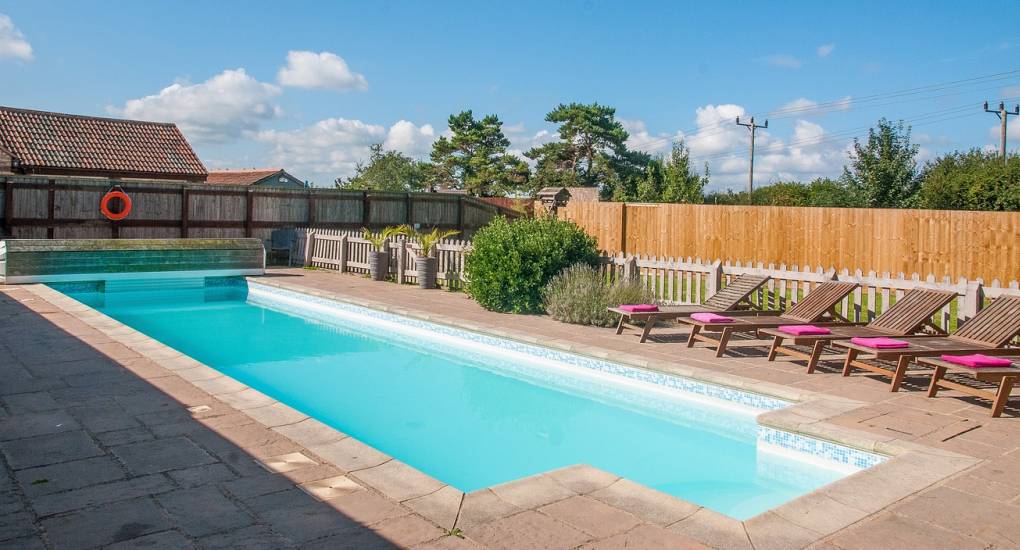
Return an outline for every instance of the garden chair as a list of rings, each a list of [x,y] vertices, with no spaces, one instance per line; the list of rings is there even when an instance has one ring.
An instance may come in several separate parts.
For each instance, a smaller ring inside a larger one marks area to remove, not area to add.
[[[729,315],[758,315],[779,314],[779,311],[763,311],[750,301],[750,296],[760,289],[771,277],[764,275],[742,275],[737,277],[729,284],[709,298],[702,304],[688,304],[669,306],[659,306],[658,311],[646,312],[627,311],[616,307],[607,308],[612,312],[620,315],[616,334],[621,334],[626,326],[637,328],[636,322],[644,322],[639,343],[645,343],[652,328],[657,322],[675,320],[679,317],[702,311],[725,312]]]
[[[940,358],[931,357],[918,359],[919,364],[934,369],[927,395],[934,398],[940,389],[949,389],[956,390],[968,395],[992,401],[991,417],[999,417],[1008,401],[1014,384],[1020,377],[1020,351],[1014,350],[1015,355],[1004,357],[1012,362],[1012,366],[971,368]],[[961,382],[972,378],[978,384],[992,384],[997,387],[994,391]],[[948,373],[959,375],[952,380],[945,378]]]
[[[733,317],[729,322],[702,321],[689,316],[676,319],[682,323],[692,325],[692,330],[687,345],[692,348],[699,341],[716,345],[716,357],[722,357],[732,336],[738,333],[755,333],[764,329],[799,323],[806,323],[832,325],[848,325],[861,324],[850,322],[835,310],[837,304],[857,287],[857,283],[833,281],[827,281],[817,285],[814,289],[787,311],[780,315],[747,317]],[[705,333],[720,333],[717,339]]]
[[[857,337],[909,337],[925,329],[933,332],[921,335],[946,334],[931,322],[932,316],[957,296],[957,292],[950,290],[927,289],[918,287],[909,291],[890,308],[865,326],[841,326],[823,327],[830,332],[826,334],[792,334],[779,328],[765,329],[759,332],[774,338],[768,357],[768,361],[774,361],[777,354],[781,354],[807,360],[807,373],[813,373],[825,347],[835,340],[842,340]],[[811,346],[811,351],[807,353],[790,346]],[[799,323],[792,326],[809,327],[810,323]]]
[[[1004,347],[1020,333],[1020,296],[1001,296],[983,309],[954,334],[947,336],[922,337],[906,339],[907,345],[899,348],[877,349],[846,340],[835,341],[832,345],[847,349],[842,376],[848,376],[856,368],[891,377],[890,391],[898,391],[910,363],[917,357],[931,357],[946,354],[953,355],[975,353],[994,355],[1017,355],[1017,349]],[[887,361],[895,363],[895,367],[889,368],[874,361]],[[865,360],[860,359],[862,354],[866,355]]]

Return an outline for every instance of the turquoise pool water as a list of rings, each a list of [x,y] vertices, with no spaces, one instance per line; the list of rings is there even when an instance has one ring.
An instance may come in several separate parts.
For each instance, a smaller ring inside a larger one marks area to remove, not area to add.
[[[583,462],[742,520],[847,475],[850,470],[763,446],[758,440],[755,415],[761,411],[723,401],[694,396],[579,368],[507,353],[352,314],[332,314],[248,290],[244,283],[206,286],[202,280],[109,282],[104,286],[54,284],[56,289],[226,374],[465,492]]]

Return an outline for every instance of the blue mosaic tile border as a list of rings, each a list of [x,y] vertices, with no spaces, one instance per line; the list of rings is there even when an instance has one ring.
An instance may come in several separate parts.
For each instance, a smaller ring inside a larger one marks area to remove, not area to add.
[[[830,461],[860,469],[866,469],[888,460],[885,456],[823,440],[809,437],[764,426],[759,426],[758,433],[758,439],[762,442],[798,452],[809,454]]]
[[[431,331],[445,335],[550,360],[665,387],[697,395],[735,403],[762,411],[776,410],[790,406],[791,402],[773,397],[702,382],[688,378],[631,367],[605,360],[489,335],[355,305],[336,300],[260,284],[248,280],[249,296],[252,290],[264,295],[307,301],[380,320]],[[885,461],[885,456],[826,441],[758,425],[758,441],[795,451],[808,454],[843,465],[863,469]]]

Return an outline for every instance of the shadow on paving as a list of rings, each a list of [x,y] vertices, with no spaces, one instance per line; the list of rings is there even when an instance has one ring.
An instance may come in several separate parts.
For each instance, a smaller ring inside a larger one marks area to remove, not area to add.
[[[410,519],[405,508],[352,484],[330,501],[320,501],[295,485],[343,475],[331,465],[315,463],[281,474],[267,472],[255,459],[294,452],[296,444],[221,403],[167,371],[108,339],[24,290],[8,286],[0,295],[0,441],[4,473],[0,480],[0,547],[37,548],[90,548],[121,543],[126,547],[203,548],[394,548],[398,543],[384,538]],[[87,333],[101,337],[92,347],[73,335]],[[421,537],[436,538],[433,531]],[[194,408],[203,399],[206,407]]]

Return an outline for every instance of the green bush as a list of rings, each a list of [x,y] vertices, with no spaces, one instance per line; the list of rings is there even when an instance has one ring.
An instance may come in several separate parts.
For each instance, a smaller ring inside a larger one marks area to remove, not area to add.
[[[619,281],[613,284],[607,282],[605,276],[596,269],[586,264],[576,264],[567,268],[553,278],[544,289],[545,308],[548,314],[555,319],[566,323],[601,326],[612,326],[618,317],[608,312],[607,308],[627,304],[651,303],[653,299],[650,292],[637,281]]]
[[[596,264],[599,256],[595,239],[571,222],[548,218],[524,218],[511,221],[501,217],[495,219],[476,233],[472,241],[472,250],[465,262],[465,270],[468,281],[466,288],[470,296],[486,309],[502,312],[525,313],[538,313],[543,311],[542,291],[549,280],[565,268],[576,263]]]

